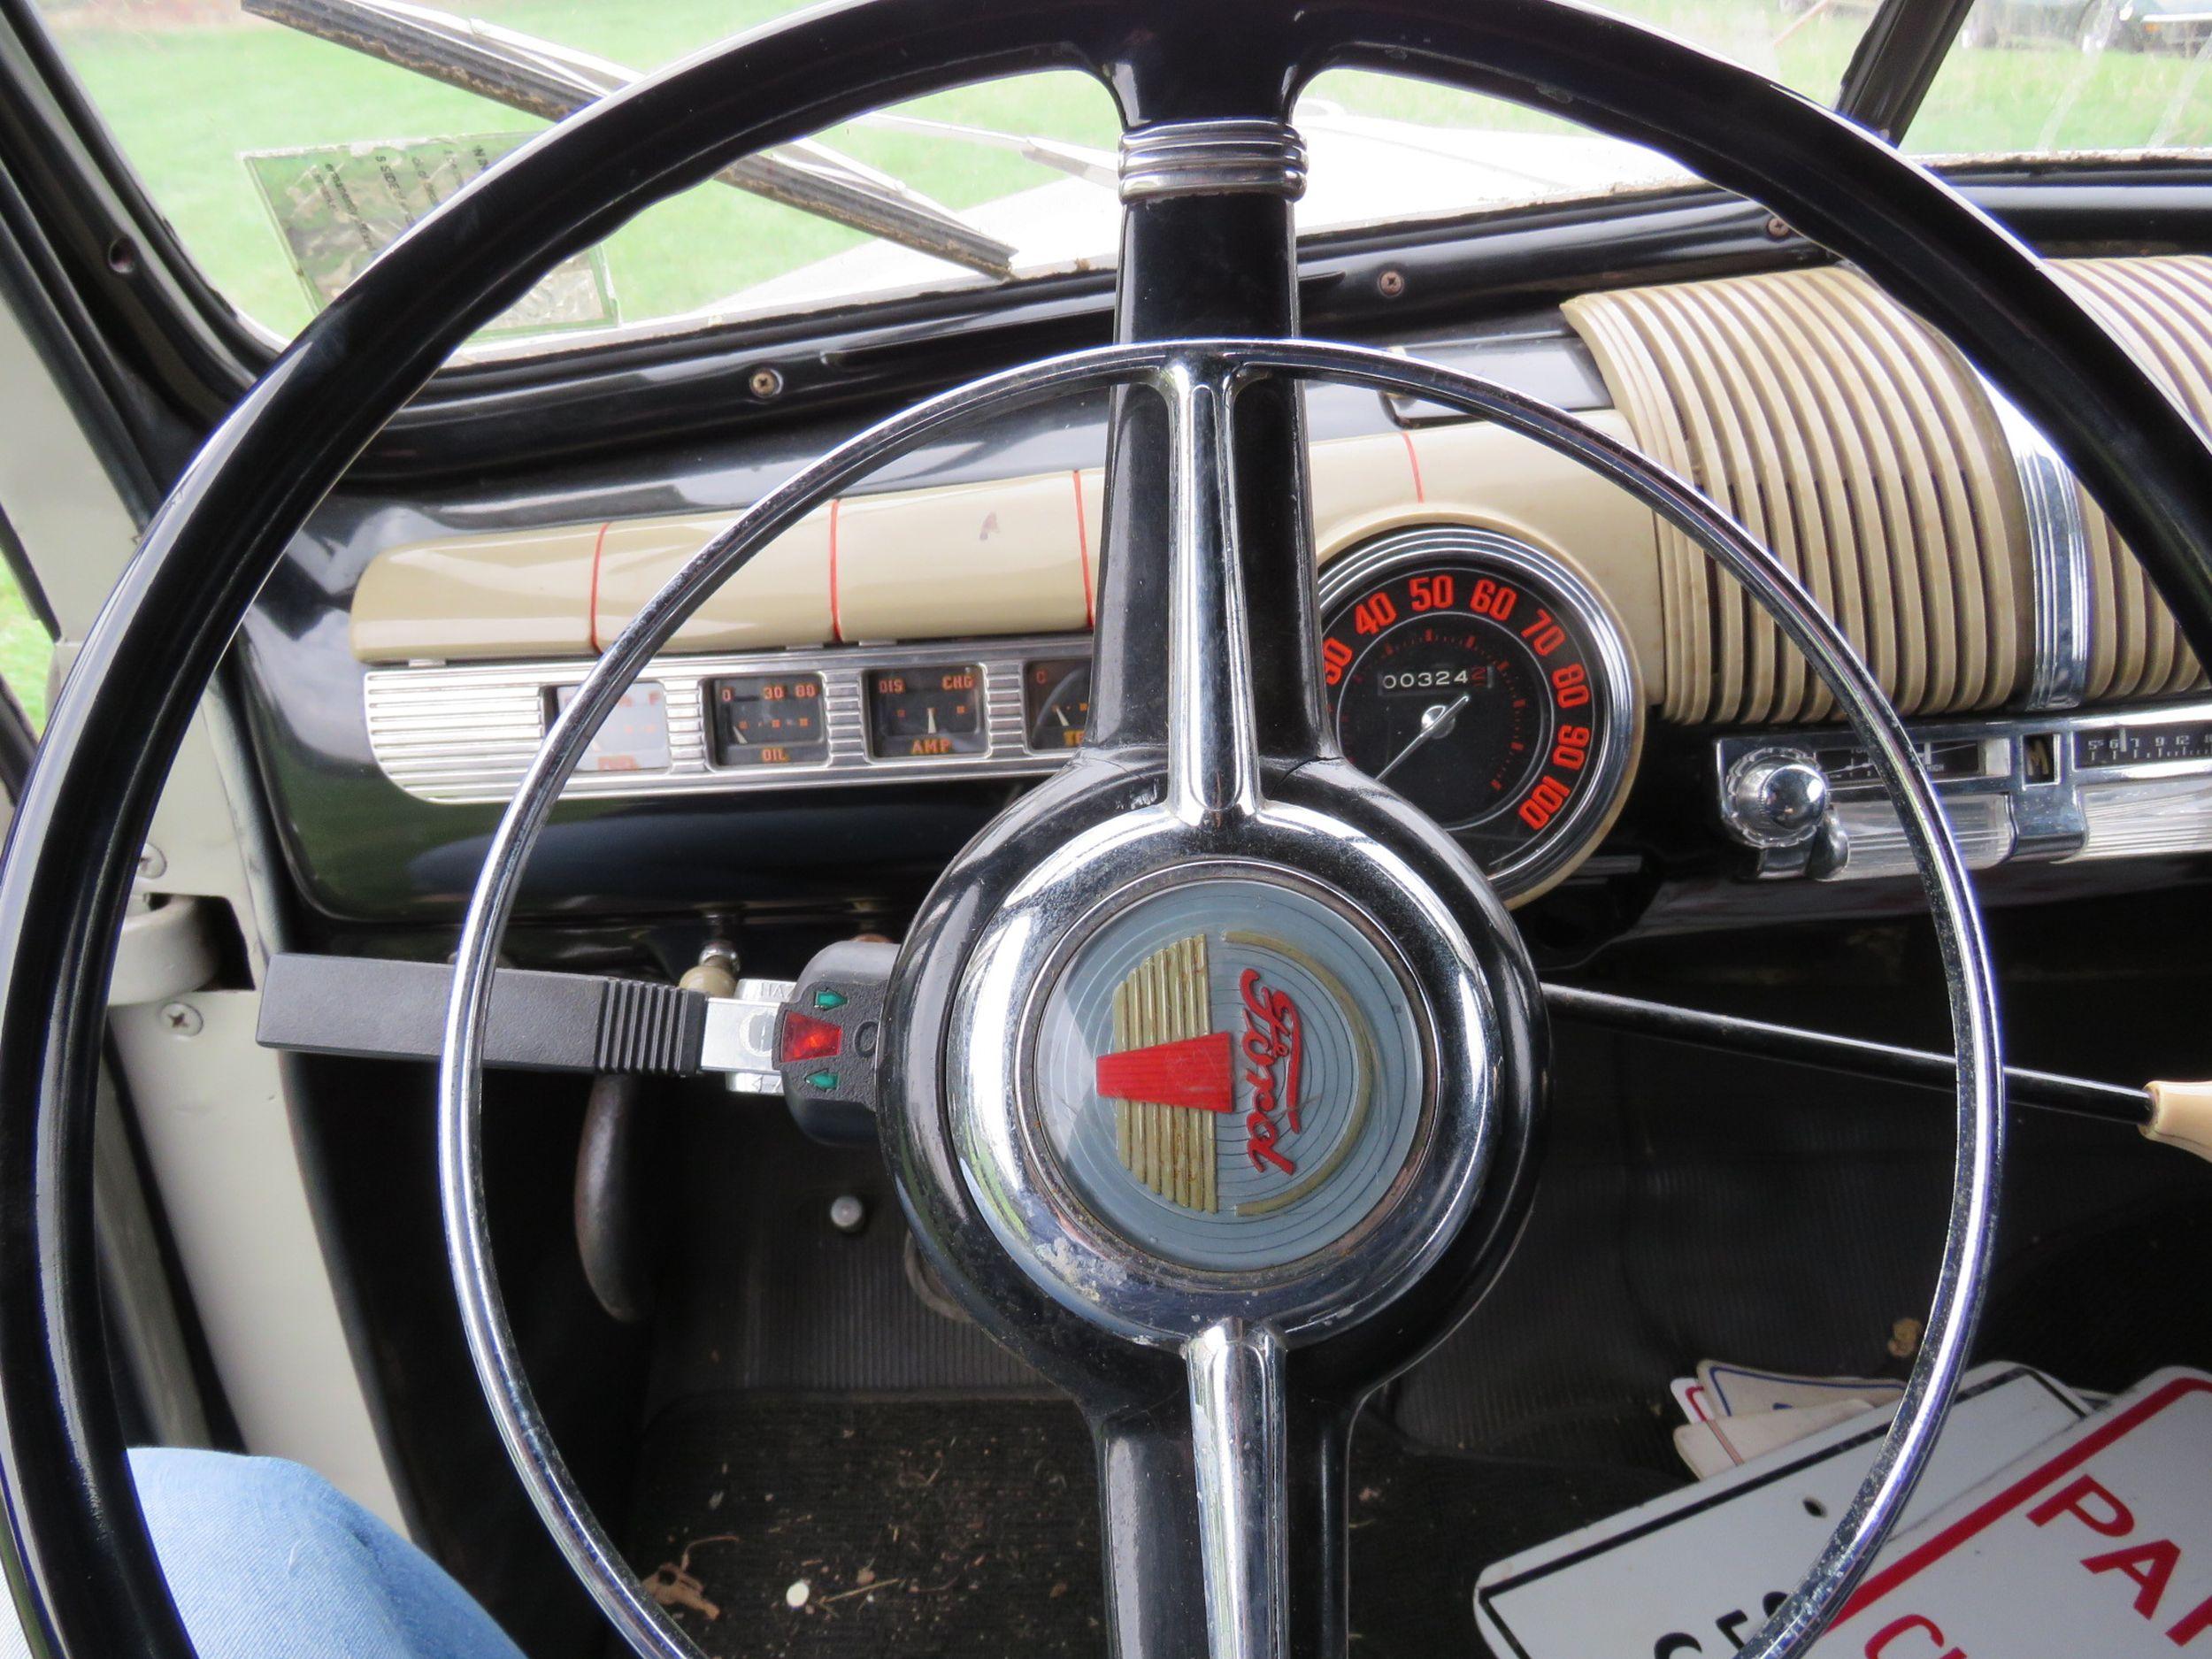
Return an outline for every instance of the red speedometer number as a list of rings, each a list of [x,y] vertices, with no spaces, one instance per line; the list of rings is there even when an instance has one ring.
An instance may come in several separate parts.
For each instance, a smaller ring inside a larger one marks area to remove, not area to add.
[[[1518,817],[1532,830],[1543,830],[1571,796],[1571,787],[1548,772],[1540,777],[1517,810]]]
[[[1468,608],[1475,614],[1501,621],[1509,618],[1518,600],[1517,590],[1509,585],[1487,578],[1476,580],[1471,593]]]
[[[1338,685],[1345,670],[1355,659],[1355,653],[1350,646],[1333,637],[1327,637],[1323,641],[1323,657],[1326,684],[1332,687]]]
[[[1539,607],[1535,620],[1520,630],[1521,636],[1529,641],[1531,649],[1540,657],[1548,657],[1567,640],[1566,630],[1555,620],[1548,611]]]
[[[1371,635],[1379,634],[1396,621],[1399,614],[1395,603],[1387,591],[1378,591],[1356,607],[1354,613],[1355,629],[1362,635]]]

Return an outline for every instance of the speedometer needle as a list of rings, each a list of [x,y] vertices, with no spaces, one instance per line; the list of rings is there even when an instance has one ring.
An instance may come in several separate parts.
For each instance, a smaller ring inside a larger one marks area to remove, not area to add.
[[[1431,710],[1434,718],[1425,718],[1420,731],[1384,766],[1373,775],[1376,781],[1380,781],[1425,743],[1446,729],[1471,700],[1471,693],[1462,693],[1456,699],[1440,711]]]

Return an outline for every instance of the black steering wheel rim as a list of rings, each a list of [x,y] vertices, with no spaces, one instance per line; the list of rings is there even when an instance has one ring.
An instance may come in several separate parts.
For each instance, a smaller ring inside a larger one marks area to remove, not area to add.
[[[306,331],[220,427],[177,485],[86,642],[21,801],[0,888],[0,1468],[5,1478],[5,1563],[35,1652],[92,1656],[189,1655],[134,1502],[106,1377],[91,1248],[90,1106],[115,941],[134,859],[184,726],[252,597],[298,527],[365,442],[467,335],[518,296],[543,268],[740,156],[896,100],[980,79],[1048,66],[1087,69],[1107,82],[1130,125],[1195,117],[1286,119],[1297,88],[1329,66],[1414,74],[1540,107],[1669,154],[1716,183],[1757,199],[1934,323],[2050,434],[2151,572],[2200,657],[2212,658],[2212,499],[2202,442],[2170,399],[2016,242],[1936,180],[1830,111],[1763,79],[1626,21],[1547,0],[1496,0],[1472,16],[1449,0],[1029,0],[985,15],[949,0],[856,0],[771,27],[611,97],[518,152],[419,227]]]

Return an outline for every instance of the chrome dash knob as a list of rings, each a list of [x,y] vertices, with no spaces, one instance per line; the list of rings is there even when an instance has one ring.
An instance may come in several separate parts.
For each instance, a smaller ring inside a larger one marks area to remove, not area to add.
[[[1832,796],[1828,779],[1818,764],[1800,750],[1761,750],[1741,757],[1730,770],[1725,791],[1726,812],[1731,830],[1747,844],[1762,849],[1801,845],[1817,833]]]

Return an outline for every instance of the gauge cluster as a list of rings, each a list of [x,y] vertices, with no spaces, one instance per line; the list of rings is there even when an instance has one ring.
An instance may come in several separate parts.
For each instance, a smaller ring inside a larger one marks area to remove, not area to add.
[[[1601,597],[1568,565],[1529,544],[1483,530],[1432,525],[1387,534],[1333,561],[1322,581],[1324,672],[1332,710],[1348,757],[1418,804],[1465,845],[1507,898],[1527,897],[1562,876],[1611,823],[1635,764],[1643,703],[1620,626]],[[621,700],[568,786],[571,795],[633,796],[1050,772],[1082,745],[1088,726],[1092,672],[1087,636],[664,657]],[[370,672],[365,690],[372,748],[382,770],[411,795],[442,803],[505,801],[588,665],[571,664],[419,666]]]

